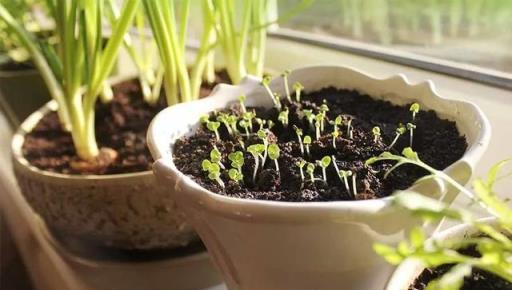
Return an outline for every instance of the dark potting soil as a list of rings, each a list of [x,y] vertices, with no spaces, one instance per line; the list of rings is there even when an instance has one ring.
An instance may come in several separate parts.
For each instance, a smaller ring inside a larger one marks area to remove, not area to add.
[[[280,149],[280,156],[278,160],[279,169],[278,173],[272,160],[267,160],[263,170],[259,169],[257,179],[253,182],[254,157],[243,150],[239,140],[243,140],[246,146],[263,143],[253,134],[248,138],[230,135],[223,124],[219,130],[221,142],[217,142],[214,133],[206,129],[204,124],[191,136],[181,138],[175,143],[173,151],[173,160],[179,170],[190,177],[202,186],[218,194],[242,198],[281,201],[321,201],[354,200],[353,194],[348,192],[332,164],[326,169],[327,183],[322,180],[322,169],[317,165],[314,175],[316,180],[311,183],[304,167],[304,171],[306,182],[302,182],[299,167],[295,164],[301,160],[314,163],[325,156],[335,156],[339,170],[350,170],[356,175],[357,200],[381,198],[390,195],[393,191],[410,187],[418,179],[428,172],[414,166],[406,165],[394,171],[384,180],[384,175],[394,162],[380,162],[370,166],[365,165],[366,160],[388,150],[388,146],[395,137],[395,130],[398,124],[411,122],[412,117],[408,106],[397,106],[385,101],[373,99],[369,96],[350,90],[340,90],[333,88],[326,88],[316,92],[306,93],[300,103],[284,101],[283,105],[289,107],[289,124],[287,129],[278,120],[278,113],[277,109],[254,108],[257,117],[275,122],[268,139],[277,143]],[[437,169],[443,169],[462,157],[467,147],[466,138],[460,135],[454,122],[439,118],[434,111],[421,111],[416,115],[413,148],[423,161]],[[235,151],[244,151],[243,181],[238,183],[230,180],[226,170],[221,170],[221,178],[225,184],[225,188],[208,178],[201,166],[203,160],[208,159],[214,144],[222,154],[222,163],[229,169],[231,164],[226,155]],[[326,113],[328,120],[334,120],[339,114],[346,120],[352,117],[353,139],[348,138],[346,125],[341,126],[342,135],[336,139],[336,150],[332,144],[332,136],[333,126],[326,123],[326,130],[319,140],[315,140],[315,131],[303,116],[302,109],[312,109],[316,115],[324,99],[330,110]],[[310,147],[310,155],[302,154],[293,125],[303,129],[304,135],[310,135],[313,141]],[[402,149],[409,146],[409,131],[401,136],[396,144],[390,151],[399,155]],[[380,126],[382,136],[374,143],[373,126]],[[236,104],[225,112],[240,115],[240,106]],[[215,120],[215,113],[210,113],[210,120]],[[350,188],[352,192],[352,181],[349,177]],[[260,127],[254,122],[254,128]]]
[[[69,174],[113,174],[139,172],[151,169],[153,160],[146,145],[146,132],[151,121],[157,113],[166,107],[165,101],[162,96],[157,104],[153,106],[144,102],[138,80],[134,79],[117,84],[113,86],[114,97],[112,101],[106,105],[98,102],[96,106],[96,116],[95,120],[97,142],[100,148],[109,148],[117,151],[117,157],[112,163],[96,172],[92,172],[73,166],[73,162],[79,162],[70,134],[62,129],[57,114],[53,112],[43,117],[33,130],[26,135],[22,150],[25,158],[33,165],[40,169],[48,171]],[[220,72],[214,85],[206,85],[201,88],[201,96],[207,96],[215,85],[228,79],[225,72]]]
[[[13,72],[18,71],[29,70],[34,69],[34,65],[30,62],[29,61],[23,62],[16,62],[9,59],[5,60],[7,61],[0,62],[0,71],[9,71]]]
[[[460,290],[512,290],[512,283],[505,280],[491,273],[475,268],[472,271],[471,275],[465,278],[463,286]],[[439,278],[450,270],[453,265],[444,265],[433,269],[425,269],[415,281],[414,284],[409,287],[409,290],[424,290],[430,281]],[[474,247],[470,247],[459,252],[461,252],[470,256],[477,257],[479,254]]]

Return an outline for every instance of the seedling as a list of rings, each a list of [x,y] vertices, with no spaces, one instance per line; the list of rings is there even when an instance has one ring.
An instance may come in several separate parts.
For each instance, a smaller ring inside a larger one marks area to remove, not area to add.
[[[277,95],[273,93],[269,86],[270,80],[271,82],[271,77],[269,76],[264,76],[261,83],[264,87],[274,104],[274,107],[278,110],[280,111],[281,109],[281,104],[279,99],[280,98],[275,96]]]
[[[311,129],[314,129],[315,113],[314,115],[312,110],[304,109],[306,110],[303,110],[304,115],[306,118],[309,124]]]
[[[348,135],[350,139],[353,139],[353,132],[352,123],[353,119],[351,118],[349,118],[346,123],[347,127],[347,137]]]
[[[375,142],[376,144],[379,139],[381,135],[381,132],[380,127],[376,126],[374,128],[373,126],[372,132],[374,136],[374,144]]]
[[[219,113],[219,115],[217,117],[217,121],[221,122],[226,128],[227,129],[229,134],[232,135],[233,135],[233,131],[230,125],[228,118],[228,114],[223,113]]]
[[[310,183],[311,182],[313,183],[315,180],[314,176],[315,164],[311,163],[307,163],[306,170],[309,175],[310,179]]]
[[[303,140],[303,143],[305,147],[306,151],[307,154],[310,155],[310,147],[309,147],[311,144],[312,140],[310,136],[308,135],[306,135]]]
[[[286,106],[285,110],[281,111],[278,116],[278,120],[282,123],[285,128],[289,125],[288,124],[289,120],[288,121],[289,114],[289,110]]]
[[[268,155],[270,159],[274,161],[276,170],[277,171],[279,175],[280,174],[278,162],[278,159],[280,155],[280,149],[278,145],[274,143],[268,146]]]
[[[236,115],[232,114],[227,116],[227,121],[230,126],[231,126],[233,134],[239,134],[237,126],[238,118]]]
[[[304,146],[302,142],[302,137],[303,133],[302,129],[299,128],[294,125],[293,127],[296,133],[298,141],[300,145],[301,154],[304,155]]]
[[[219,143],[220,141],[220,136],[218,130],[218,129],[220,126],[220,122],[210,121],[209,120],[206,124],[207,129],[215,133],[216,139]]]
[[[286,95],[287,100],[291,103],[292,101],[290,94],[289,86],[288,81],[288,76],[290,72],[289,70],[285,70],[282,75],[284,83]]]
[[[407,126],[406,124],[408,131],[409,129],[410,135],[410,145],[409,145],[412,149],[413,143],[413,133],[415,128],[416,130],[416,125],[415,125],[411,123],[407,123]]]
[[[242,180],[243,180],[243,175],[240,170],[232,168],[228,172],[228,174],[231,180],[235,181],[237,183]]]
[[[320,140],[319,139],[321,135],[321,124],[323,121],[323,117],[322,113],[318,113],[315,117],[315,126],[316,140]]]
[[[295,97],[297,102],[300,102],[301,98],[301,92],[304,88],[304,87],[300,82],[296,82],[293,84],[293,88],[295,91]]]
[[[265,126],[266,121],[260,118],[256,118],[254,119],[257,124],[259,125],[259,129],[257,130],[263,130],[264,124]]]
[[[303,169],[306,164],[306,161],[302,159],[300,161],[296,162],[296,165],[299,167],[301,179],[302,184],[304,183],[305,179],[304,173]]]
[[[225,187],[224,182],[221,180],[220,175],[220,167],[217,163],[213,163],[208,160],[203,160],[202,163],[202,167],[203,171],[207,171],[209,179],[215,181],[223,188]]]
[[[276,92],[275,91],[273,95],[274,99],[274,103],[278,105],[277,106],[276,108],[280,111],[282,107],[281,100],[281,95]]]
[[[330,122],[334,127],[333,131],[339,131],[339,128],[338,128],[343,122],[342,116],[340,115],[338,116],[337,116],[335,120]]]
[[[327,167],[331,164],[331,157],[329,156],[324,156],[321,160],[317,161],[317,163],[322,169],[322,171],[323,181],[327,183],[327,178],[326,171]]]
[[[324,103],[320,107],[320,113],[318,113],[322,116],[321,120],[320,129],[323,134],[324,129],[324,125],[327,111],[329,111],[329,110],[328,106]],[[323,101],[325,102],[325,100]]]
[[[356,181],[357,175],[358,174],[354,173],[352,175],[352,182],[353,196],[355,200],[357,195],[358,194],[357,190],[357,186]]]
[[[410,106],[410,110],[412,113],[412,122],[414,122],[417,114],[418,114],[420,109],[420,105],[418,103],[414,103]]]
[[[333,131],[332,136],[332,142],[333,148],[337,149],[335,148],[337,148],[336,145],[336,139],[340,136],[341,132],[339,131]]]
[[[250,122],[245,119],[241,119],[243,120],[240,120],[238,124],[239,124],[239,126],[243,128],[245,132],[246,137],[249,137],[250,136],[250,132],[249,130],[250,126]]]
[[[258,138],[259,138],[262,140],[264,148],[264,154],[262,158],[262,167],[264,166],[266,161],[268,150],[268,136],[266,131],[264,130],[259,130],[257,133]]]
[[[210,153],[210,160],[214,163],[218,164],[220,168],[225,169],[225,168],[221,161],[222,159],[222,155],[221,153],[215,145],[214,147]]]
[[[269,120],[265,123],[267,123],[267,126],[268,130],[272,129],[274,126],[275,125],[273,121],[271,120]]]
[[[242,118],[247,121],[249,129],[249,130],[252,134],[253,130],[253,125],[252,120],[255,118],[256,114],[253,110],[252,112],[246,112],[242,114]]]
[[[392,148],[396,143],[401,135],[403,135],[407,130],[407,129],[401,122],[398,127],[396,129],[395,133],[395,137],[392,142],[388,147],[388,150]]]
[[[209,119],[209,115],[207,114],[203,115],[200,118],[200,123],[205,124],[209,123],[210,122]]]
[[[266,146],[262,144],[254,144],[247,147],[247,152],[249,152],[253,157],[255,161],[254,169],[253,174],[253,182],[257,181],[256,180],[256,177],[259,165],[259,158],[263,158],[262,153],[267,150],[265,150],[266,148],[265,149]]]
[[[244,95],[242,95],[238,98],[240,106],[242,113],[246,113],[247,111],[245,105],[246,96]]]
[[[235,151],[237,152],[233,152],[228,155],[228,159],[231,161],[231,165],[232,167],[238,169],[240,172],[244,163],[244,156],[243,152],[239,151]]]

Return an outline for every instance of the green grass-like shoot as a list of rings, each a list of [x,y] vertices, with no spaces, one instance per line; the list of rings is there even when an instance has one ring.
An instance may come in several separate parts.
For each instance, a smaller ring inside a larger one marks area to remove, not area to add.
[[[207,129],[215,133],[216,139],[219,143],[220,141],[220,136],[218,130],[220,126],[220,122],[212,121],[210,121],[206,123],[206,125]]]
[[[278,116],[278,119],[282,124],[285,128],[288,126],[289,119],[288,121],[289,114],[289,110],[286,106],[285,110],[281,111]]]
[[[279,175],[280,171],[279,170],[278,159],[280,155],[280,149],[278,145],[274,143],[268,146],[268,155],[270,159],[274,161],[276,170],[278,173]]]
[[[303,143],[305,147],[306,151],[307,154],[310,155],[310,146],[312,142],[312,140],[310,136],[308,135],[306,135],[303,140]]]
[[[380,127],[376,126],[372,128],[372,133],[374,136],[374,143],[378,143],[377,142],[379,139],[381,135],[381,132]]]
[[[325,182],[327,182],[327,179],[326,170],[331,163],[331,157],[329,156],[324,156],[322,159],[317,161],[317,163],[322,169],[322,174],[324,183]]]
[[[407,129],[401,122],[396,129],[395,132],[395,136],[392,142],[388,147],[388,150],[390,150],[396,143],[401,135],[403,135],[407,130]]]
[[[282,74],[284,84],[286,95],[287,100],[291,103],[292,101],[291,97],[290,92],[288,81],[288,76],[290,73],[290,71],[289,70],[285,70]]]
[[[293,84],[293,88],[295,91],[295,97],[297,102],[300,102],[301,98],[301,93],[304,88],[304,87],[300,82],[296,82]]]
[[[247,112],[245,104],[246,98],[246,96],[245,95],[241,95],[241,97],[240,95],[238,99],[239,101],[240,106],[242,113],[243,113]]]

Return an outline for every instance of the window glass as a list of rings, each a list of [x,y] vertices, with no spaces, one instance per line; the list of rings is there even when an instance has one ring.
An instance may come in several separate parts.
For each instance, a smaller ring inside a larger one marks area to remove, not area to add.
[[[512,73],[512,0],[315,0],[311,6],[281,26],[298,30],[350,39],[394,48],[410,52],[461,62]],[[283,11],[302,0],[278,0],[279,8]]]

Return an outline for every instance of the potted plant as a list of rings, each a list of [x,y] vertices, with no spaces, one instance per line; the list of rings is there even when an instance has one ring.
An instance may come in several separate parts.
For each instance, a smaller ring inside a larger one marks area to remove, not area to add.
[[[0,102],[6,111],[10,114],[9,118],[17,125],[32,112],[44,104],[50,99],[48,91],[39,73],[29,61],[29,56],[27,52],[20,43],[15,34],[10,32],[6,27],[5,23],[0,22]],[[32,17],[30,5],[41,4],[34,1],[7,1],[3,4],[14,17],[22,22],[24,27],[34,32],[38,37],[39,42],[43,45],[50,41],[47,34],[47,31],[43,31],[37,21]],[[27,96],[31,96],[30,100],[19,102],[19,100]],[[27,86],[28,83],[32,85]]]
[[[474,192],[469,191],[456,181],[429,167],[420,160],[412,160],[397,156],[386,156],[390,158],[423,167],[431,173],[433,177],[443,179],[467,194],[473,205],[479,205],[491,218],[477,220],[471,211],[464,209],[454,209],[443,203],[417,194],[413,192],[403,192],[398,194],[395,200],[397,205],[406,209],[412,214],[430,222],[445,218],[464,223],[436,234],[431,239],[426,239],[425,233],[419,228],[412,229],[407,240],[402,241],[396,248],[383,244],[375,244],[375,250],[393,264],[400,264],[390,280],[386,289],[390,290],[425,289],[512,289],[512,209],[508,206],[506,201],[496,195],[493,188],[496,182],[510,174],[499,175],[503,166],[511,160],[506,160],[498,163],[490,169],[487,179],[478,178],[473,181]]]
[[[435,164],[464,184],[470,176],[474,165],[488,144],[490,134],[488,121],[479,109],[470,103],[446,99],[438,95],[430,82],[412,84],[402,75],[384,79],[377,79],[352,69],[336,66],[318,66],[295,70],[269,82],[247,77],[237,86],[219,85],[211,97],[167,108],[155,117],[148,132],[148,143],[155,162],[153,170],[172,195],[202,239],[230,289],[375,289],[382,287],[393,269],[371,249],[375,241],[399,242],[403,237],[403,230],[415,226],[418,221],[407,218],[407,211],[392,208],[392,191],[398,187],[406,188],[425,173],[408,169],[385,180],[384,171],[392,166],[365,167],[364,161],[380,151],[397,150],[412,144],[421,156],[440,157],[445,163]],[[451,189],[442,195],[442,183],[425,180],[411,187],[425,194],[450,203],[458,192]],[[428,132],[442,132],[448,147],[429,141]],[[387,191],[377,192],[376,178],[387,184]],[[401,129],[399,122],[410,123],[407,129]],[[419,111],[418,104],[403,107],[417,101],[424,110]]]
[[[182,214],[175,210],[174,202],[157,186],[145,163],[143,138],[137,136],[137,119],[148,119],[145,114],[135,110],[131,117],[136,121],[123,119],[131,116],[119,114],[109,118],[105,117],[105,106],[95,101],[101,96],[104,102],[109,102],[107,79],[125,35],[139,6],[138,0],[124,2],[119,19],[114,23],[111,36],[105,45],[101,42],[103,6],[101,0],[93,3],[56,2],[49,6],[50,15],[56,22],[57,48],[50,47],[43,49],[35,44],[32,35],[22,28],[4,7],[0,5],[0,16],[30,53],[32,60],[44,79],[54,100],[26,120],[13,139],[14,169],[20,186],[28,201],[51,229],[99,244],[127,249],[142,249],[183,246],[196,239],[194,232],[185,222]],[[128,123],[124,131],[115,131],[117,122]],[[113,138],[100,137],[98,146],[95,131]],[[94,121],[108,119],[98,128]]]

